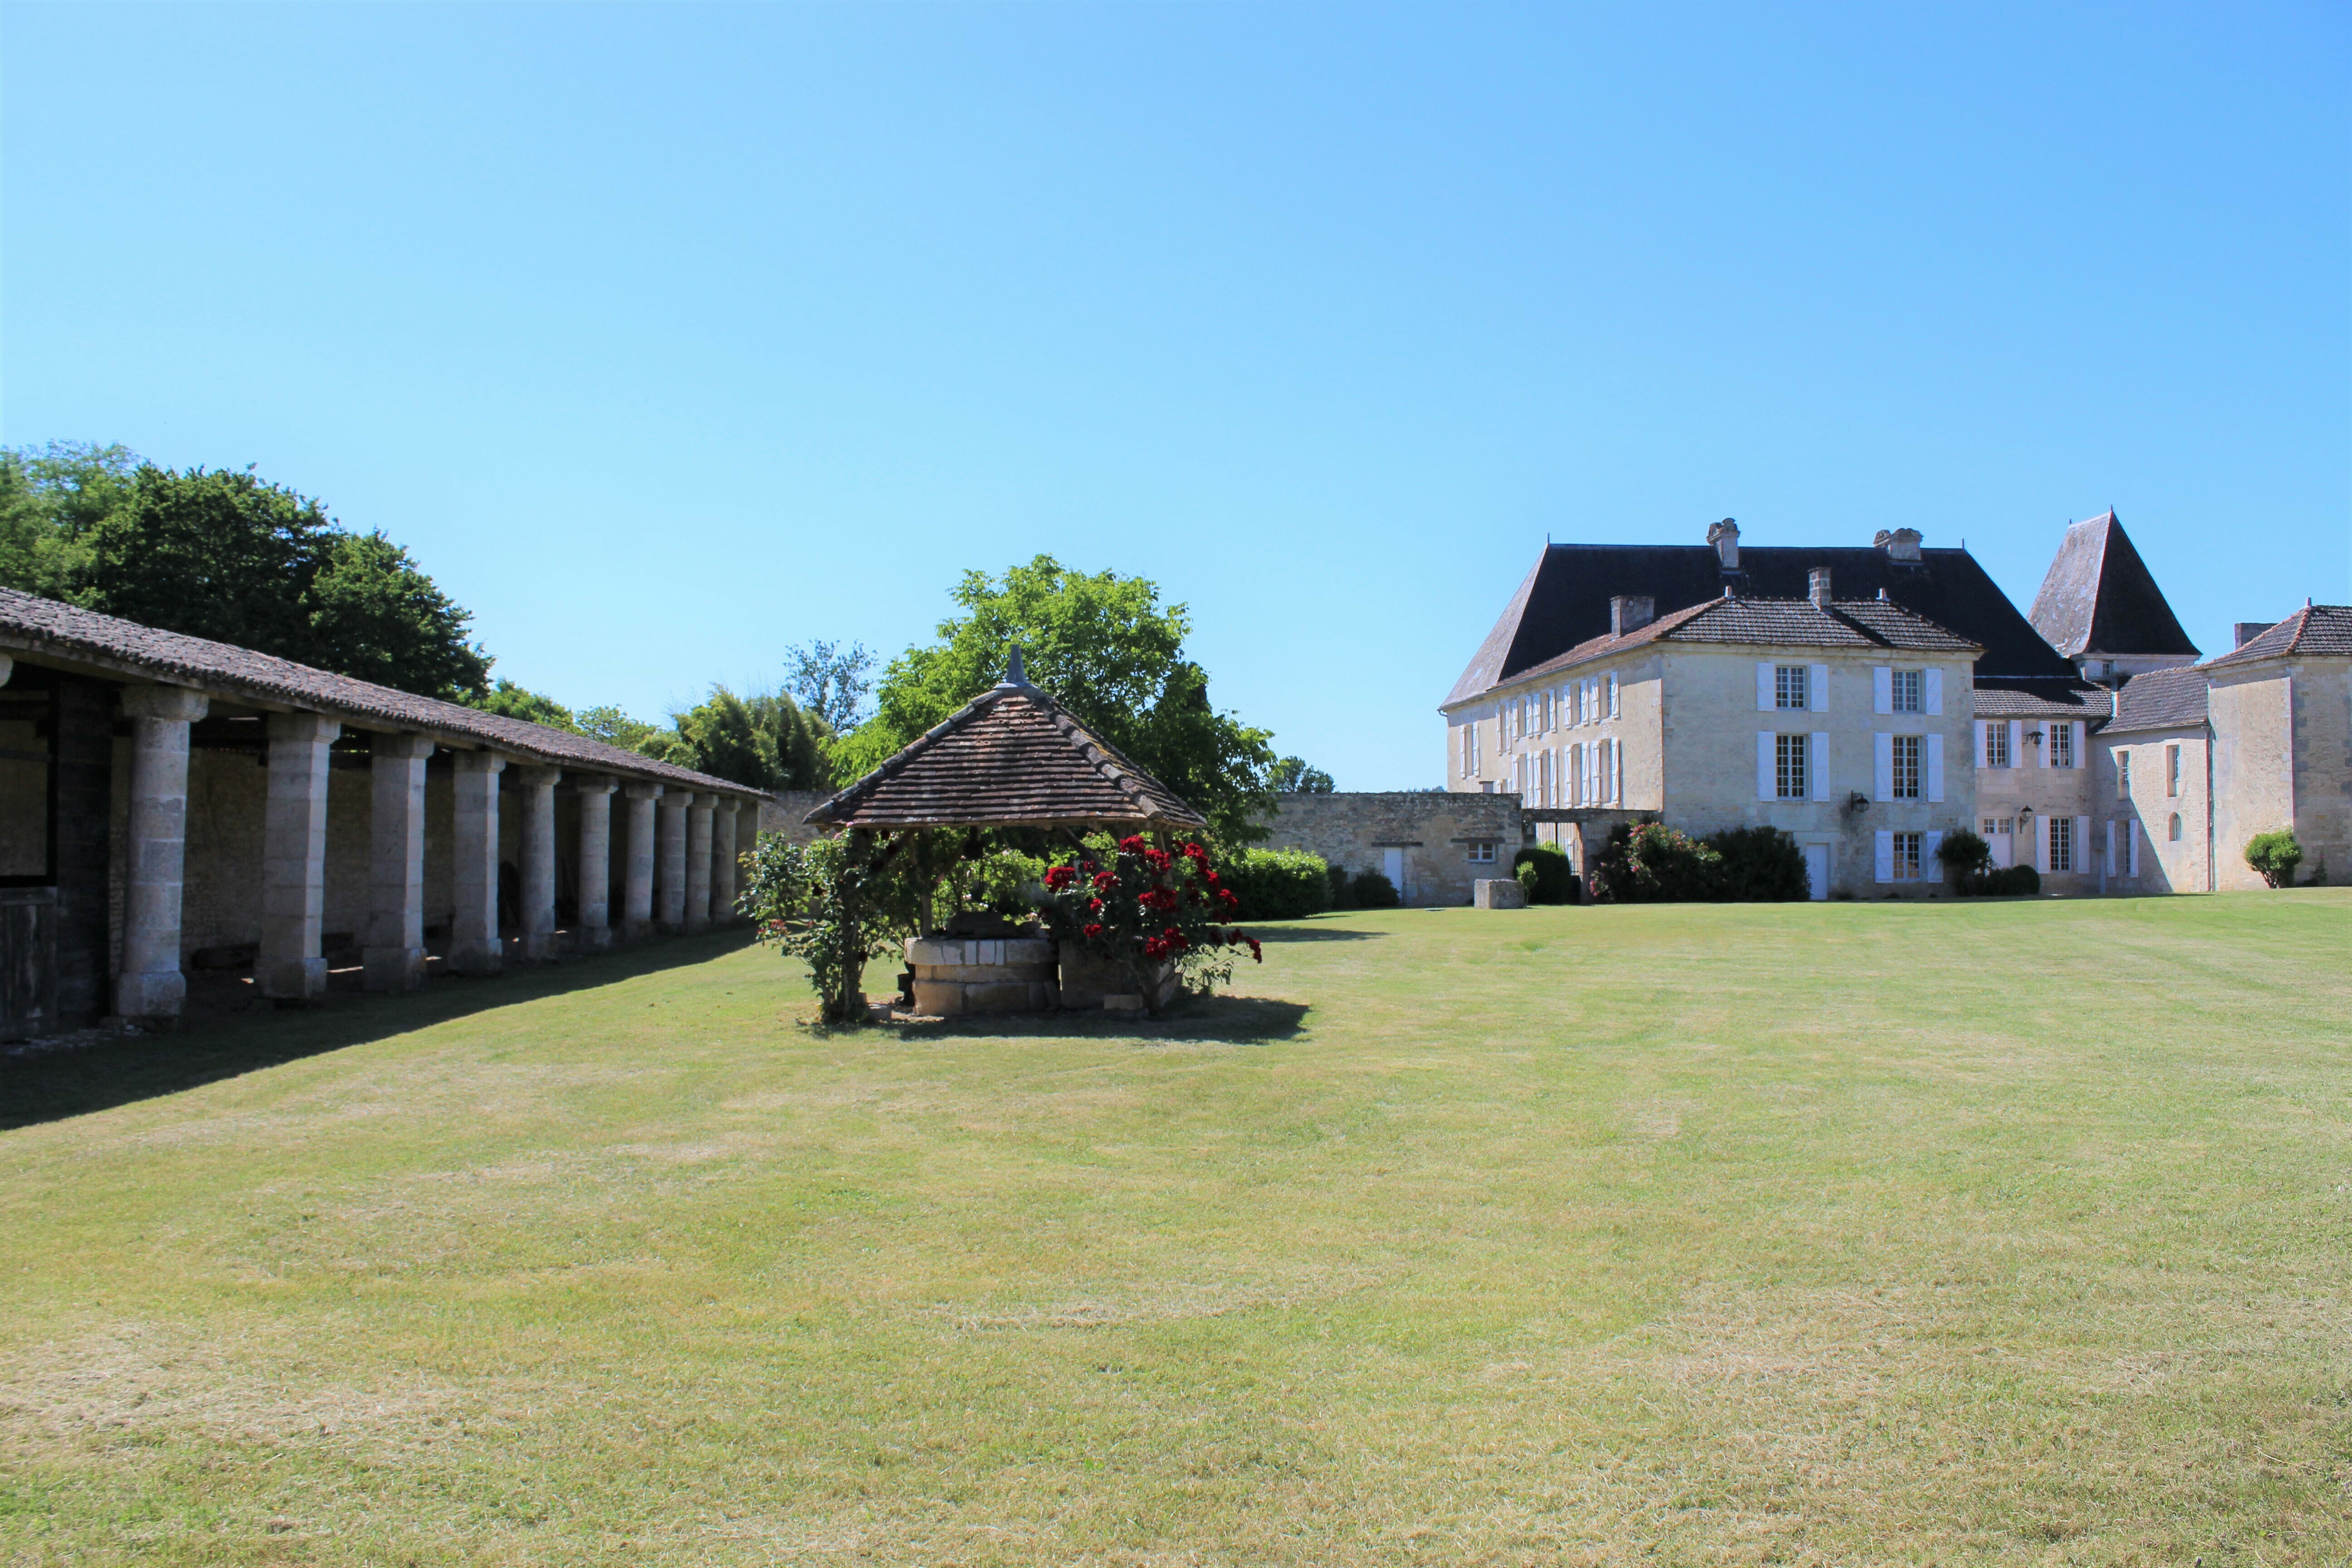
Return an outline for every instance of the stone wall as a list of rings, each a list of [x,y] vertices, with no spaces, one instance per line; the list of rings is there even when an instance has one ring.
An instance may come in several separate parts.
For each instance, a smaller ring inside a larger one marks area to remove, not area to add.
[[[1266,847],[1305,849],[1350,871],[1385,870],[1395,858],[1402,861],[1405,901],[1417,905],[1470,904],[1475,879],[1504,875],[1524,838],[1520,804],[1515,795],[1430,791],[1284,795]],[[1477,862],[1469,858],[1474,841],[1495,846],[1495,858]]]
[[[780,792],[761,805],[760,830],[762,836],[779,836],[792,842],[808,843],[821,837],[817,829],[805,824],[803,820],[806,814],[831,795],[831,792],[807,791]]]

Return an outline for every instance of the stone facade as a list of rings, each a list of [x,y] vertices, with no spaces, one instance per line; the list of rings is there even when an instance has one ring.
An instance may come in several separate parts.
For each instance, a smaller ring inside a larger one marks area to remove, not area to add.
[[[2243,845],[2259,834],[2292,826],[2305,851],[2299,879],[2323,872],[2333,884],[2352,879],[2352,658],[2300,658],[2213,668],[2209,691],[2214,746],[2214,831],[2218,886],[2223,889],[2261,888],[2265,885],[2243,858]]]
[[[1406,903],[1422,906],[1470,904],[1475,880],[1507,873],[1513,856],[1526,839],[1519,800],[1514,795],[1429,791],[1282,795],[1266,847],[1307,850],[1351,874],[1370,869],[1388,874]]]
[[[2101,737],[2099,776],[2105,780],[2099,829],[2098,860],[2111,890],[2143,893],[2203,892],[2214,886],[2213,844],[2209,829],[2210,742],[2202,726]],[[2111,837],[2114,845],[2111,861],[2106,847]]]

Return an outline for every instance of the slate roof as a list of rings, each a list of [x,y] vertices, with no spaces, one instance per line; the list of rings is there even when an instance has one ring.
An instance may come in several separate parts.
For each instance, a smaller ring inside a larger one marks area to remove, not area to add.
[[[1766,600],[1720,597],[1677,611],[1618,637],[1601,636],[1509,679],[1515,680],[1543,678],[1595,659],[1660,641],[1818,648],[1847,648],[1974,655],[1979,646],[1890,601],[1837,602],[1825,607],[1806,599]]]
[[[2309,605],[2234,650],[2206,662],[2202,668],[2231,666],[2275,657],[2352,657],[2352,606]]]
[[[1020,679],[1017,661],[1013,674],[907,746],[874,771],[811,810],[803,819],[811,825],[876,828],[958,826],[1093,826],[1160,825],[1195,828],[1206,826],[1201,814],[1078,721],[1045,692]]]
[[[2075,668],[2051,647],[1965,549],[1924,549],[1917,563],[1895,560],[1885,548],[1740,547],[1740,570],[1726,573],[1713,546],[1555,544],[1547,546],[1445,700],[1444,707],[1464,701],[1606,636],[1613,595],[1652,596],[1662,618],[1719,597],[1727,585],[1749,600],[1804,599],[1810,569],[1828,566],[1839,604],[1873,600],[1883,588],[1895,603],[1980,647],[1979,676],[2075,679]]]
[[[1979,679],[1973,693],[1973,713],[1977,718],[2084,720],[2096,726],[2106,721],[2113,710],[2113,695],[2107,689],[2075,679],[2053,680],[1990,680]]]
[[[664,763],[569,731],[358,680],[242,647],[163,630],[13,590],[0,589],[0,649],[93,665],[132,679],[190,687],[215,696],[289,706],[352,722],[361,728],[459,738],[530,761],[678,785],[748,799],[764,798],[762,791]]]
[[[2072,659],[2084,654],[2195,656],[2199,651],[2189,639],[2113,510],[2067,528],[2028,616],[2032,626],[2055,650]]]
[[[2126,681],[2116,695],[2115,716],[2105,727],[2107,732],[2183,729],[2201,726],[2207,721],[2209,679],[2202,668],[2185,667],[2140,674]]]

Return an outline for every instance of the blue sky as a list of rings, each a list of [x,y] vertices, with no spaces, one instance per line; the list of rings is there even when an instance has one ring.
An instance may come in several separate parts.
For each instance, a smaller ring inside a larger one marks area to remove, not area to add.
[[[1214,698],[1358,789],[1437,784],[1442,697],[1545,540],[1699,542],[1709,520],[1736,515],[1749,543],[1857,543],[1898,524],[1973,550],[2023,603],[2067,521],[2115,505],[2200,646],[2225,648],[2228,625],[2352,595],[2352,12],[2309,7],[1029,5],[38,7],[0,11],[0,441],[119,440],[167,465],[247,465],[406,543],[475,616],[502,673],[575,705],[614,700],[650,717],[719,681],[772,683],[788,644],[824,636],[894,651],[929,635],[958,575],[1048,552],[1075,565],[1146,574],[1191,608]]]

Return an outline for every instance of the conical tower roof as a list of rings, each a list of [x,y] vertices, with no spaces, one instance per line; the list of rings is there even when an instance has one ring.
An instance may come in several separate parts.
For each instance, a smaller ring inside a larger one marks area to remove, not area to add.
[[[2196,656],[2199,650],[2185,634],[2157,584],[2112,511],[2068,527],[2028,616],[2034,627],[2052,647],[2069,658],[2094,656]]]
[[[805,822],[815,826],[885,829],[942,826],[1130,827],[1160,826],[1197,829],[1206,826],[1202,815],[1068,713],[1051,696],[1025,681],[1016,649],[1007,677],[866,775],[806,814]]]

